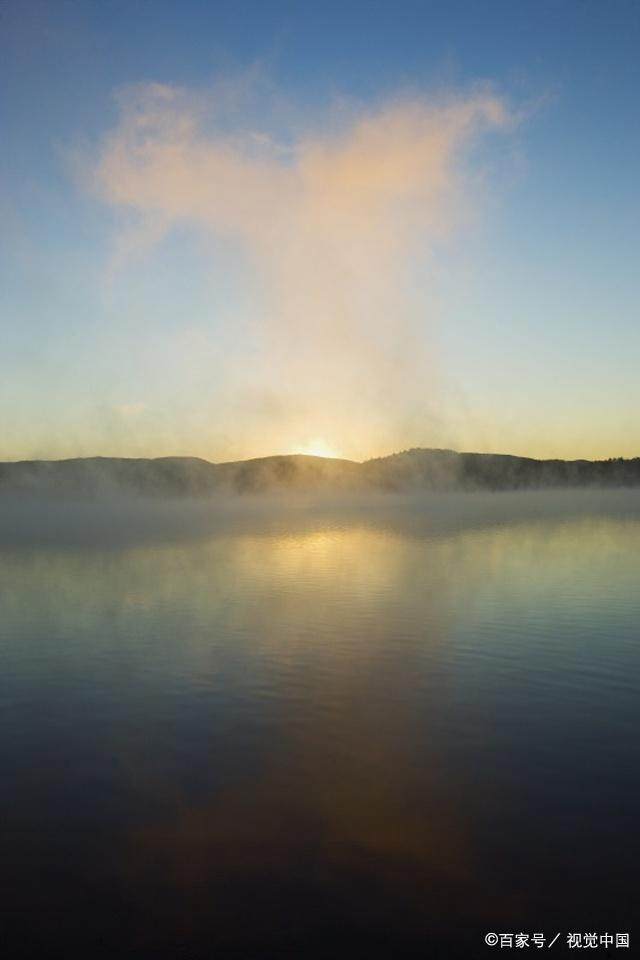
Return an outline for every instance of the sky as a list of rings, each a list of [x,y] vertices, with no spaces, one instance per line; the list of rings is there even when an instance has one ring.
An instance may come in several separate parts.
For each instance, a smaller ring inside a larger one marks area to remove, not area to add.
[[[0,459],[191,455],[219,461],[278,453],[308,452],[362,459],[420,445],[539,457],[596,458],[640,455],[640,324],[638,295],[640,6],[631,0],[546,2],[366,0],[314,3],[279,0],[47,0],[1,0],[0,13]]]

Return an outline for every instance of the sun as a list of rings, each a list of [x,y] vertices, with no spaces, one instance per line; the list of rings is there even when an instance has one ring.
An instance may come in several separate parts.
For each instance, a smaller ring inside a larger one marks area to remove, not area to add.
[[[314,438],[305,444],[297,447],[292,453],[328,458],[340,458],[340,454],[336,449],[331,447],[323,438]]]

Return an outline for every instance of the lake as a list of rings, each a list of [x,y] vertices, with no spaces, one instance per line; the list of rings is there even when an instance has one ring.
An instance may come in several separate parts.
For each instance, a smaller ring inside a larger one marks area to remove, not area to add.
[[[629,932],[633,949],[640,803],[640,491],[438,496],[336,503],[238,501],[231,504],[12,504],[0,514],[2,895],[4,956],[164,957],[485,957],[505,950],[483,946],[488,931],[561,933],[557,952],[569,931]]]

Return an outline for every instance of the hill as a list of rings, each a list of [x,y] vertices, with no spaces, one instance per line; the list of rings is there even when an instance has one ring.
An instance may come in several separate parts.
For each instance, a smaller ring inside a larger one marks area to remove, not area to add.
[[[539,460],[508,455],[468,453],[437,449],[414,449],[363,462],[298,455],[285,455],[222,463],[187,457],[141,458],[83,458],[54,461],[37,460],[0,463],[0,494],[38,495],[72,497],[104,497],[125,492],[141,496],[204,497],[224,492],[246,494],[283,491],[361,492],[382,491],[392,492],[529,489],[598,486],[640,486],[640,458],[596,461]]]

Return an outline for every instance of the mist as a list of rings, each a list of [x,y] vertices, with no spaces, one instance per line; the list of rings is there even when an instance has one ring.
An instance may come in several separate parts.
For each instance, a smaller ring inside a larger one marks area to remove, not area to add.
[[[512,526],[554,522],[560,524],[583,520],[592,524],[606,518],[622,521],[640,521],[640,490],[612,490],[591,488],[582,490],[556,490],[450,493],[288,494],[276,493],[241,496],[226,493],[210,499],[142,498],[116,492],[98,501],[68,498],[55,500],[37,495],[26,496],[4,495],[0,500],[0,549],[7,550],[24,547],[59,549],[72,548],[127,549],[240,535],[276,537],[317,533],[328,535],[349,529],[372,529],[411,538],[452,536],[462,532],[505,525]]]
[[[486,188],[472,154],[489,132],[507,128],[512,119],[504,101],[486,88],[463,93],[394,94],[365,107],[343,99],[320,115],[303,118],[272,90],[256,89],[253,80],[220,80],[205,93],[152,82],[120,91],[118,120],[91,160],[88,179],[95,193],[121,216],[109,270],[110,284],[118,285],[177,230],[210,240],[211,269],[241,277],[236,309],[186,347],[203,388],[198,407],[183,411],[187,431],[195,421],[205,435],[207,412],[227,437],[216,449],[192,449],[209,457],[243,457],[302,451],[317,437],[337,454],[358,459],[401,446],[443,440],[436,338],[438,296],[431,265],[432,252],[470,224]],[[203,358],[216,355],[208,381],[203,374]],[[136,424],[144,431],[144,416]]]

